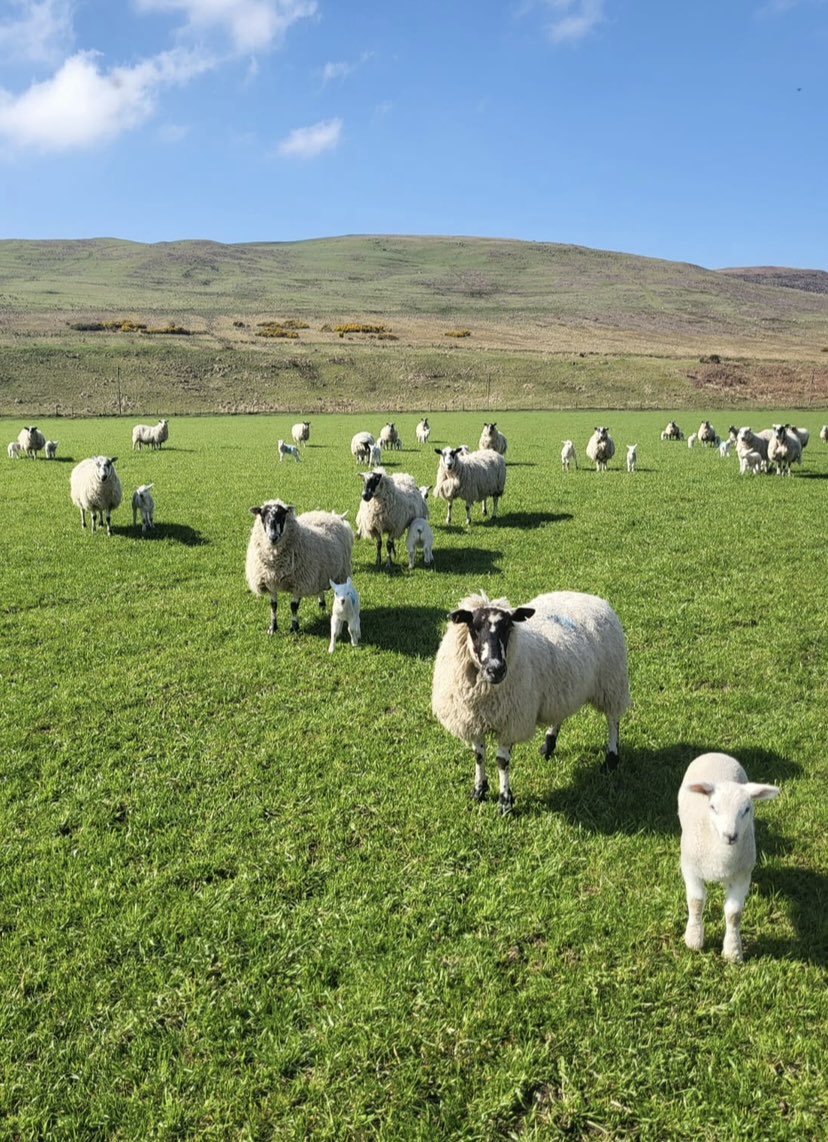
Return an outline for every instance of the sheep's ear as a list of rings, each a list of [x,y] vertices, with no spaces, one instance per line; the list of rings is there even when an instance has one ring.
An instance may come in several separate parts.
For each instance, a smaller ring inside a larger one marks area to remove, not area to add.
[[[439,455],[442,455],[442,449],[436,448],[435,446],[434,451],[435,453]]]
[[[531,618],[535,613],[535,608],[527,607],[517,607],[511,613],[511,618],[513,622],[523,622]]]
[[[250,513],[257,516],[261,516],[262,512],[262,508],[259,506],[254,506],[249,509]]]
[[[453,623],[464,624],[471,627],[473,620],[473,612],[465,609],[459,609],[450,613],[448,617]]]
[[[117,456],[114,456],[110,458],[110,462],[113,464],[117,462],[118,458]]]
[[[745,790],[753,800],[768,800],[776,798],[781,791],[778,787],[771,785],[765,785],[749,782],[745,786]]]
[[[715,787],[713,783],[707,782],[695,782],[684,787],[690,791],[710,796],[713,792]]]

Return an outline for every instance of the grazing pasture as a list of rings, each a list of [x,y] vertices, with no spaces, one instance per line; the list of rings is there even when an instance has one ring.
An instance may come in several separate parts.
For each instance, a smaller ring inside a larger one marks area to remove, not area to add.
[[[444,503],[431,503],[437,570],[416,569],[376,570],[374,544],[356,541],[353,578],[361,597],[362,645],[328,652],[330,621],[309,598],[300,607],[301,636],[267,635],[269,605],[248,591],[243,574],[252,507],[273,496],[304,509],[357,510],[362,483],[349,443],[362,428],[378,434],[384,414],[313,417],[301,464],[279,464],[276,444],[297,417],[174,418],[163,450],[131,451],[132,419],[37,421],[61,445],[56,461],[2,459],[0,850],[0,1112],[6,1137],[231,1138],[820,1138],[828,1116],[828,922],[826,710],[828,706],[828,449],[816,436],[825,415],[807,411],[675,414],[687,433],[707,414],[723,438],[730,420],[757,428],[782,420],[812,428],[804,465],[790,478],[739,476],[736,456],[659,440],[668,413],[486,413],[509,438],[507,482],[498,520],[446,527]],[[544,591],[569,588],[603,595],[618,612],[628,637],[633,708],[621,722],[621,767],[603,774],[604,719],[586,710],[564,725],[553,759],[539,757],[542,732],[512,752],[513,815],[471,801],[473,758],[430,714],[431,667],[449,610],[476,588],[519,604]],[[756,817],[758,857],[742,926],[746,963],[737,967],[722,960],[721,889],[710,889],[705,951],[687,951],[676,797],[688,761],[712,748],[737,756],[753,780],[782,788]],[[422,410],[395,417],[405,448],[384,456],[388,469],[433,484],[439,447],[476,442],[485,415]],[[83,532],[68,496],[71,466],[97,452],[115,456],[125,495],[110,536]],[[607,424],[618,448],[608,472],[560,469],[561,442],[572,438],[580,458],[597,423]],[[136,486],[153,483],[155,529],[143,537],[128,508]],[[430,445],[415,447],[415,422],[429,413]],[[638,443],[637,472],[625,471],[626,444]],[[24,422],[3,420],[10,441]]]

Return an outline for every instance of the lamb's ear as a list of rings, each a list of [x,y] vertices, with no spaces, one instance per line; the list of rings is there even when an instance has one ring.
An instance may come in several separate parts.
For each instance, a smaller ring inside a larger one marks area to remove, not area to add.
[[[535,613],[535,608],[527,607],[517,607],[511,613],[511,618],[513,622],[523,622],[531,618]]]
[[[715,786],[713,783],[707,782],[695,782],[685,786],[685,788],[691,791],[709,796],[713,793]]]
[[[337,585],[332,578],[329,578],[329,583],[331,588],[335,590],[335,589]]]
[[[473,612],[465,609],[459,609],[450,613],[448,617],[453,623],[464,624],[471,627],[473,620]]]
[[[773,799],[778,796],[781,791],[778,787],[771,785],[766,785],[749,782],[745,786],[745,790],[753,800],[768,800]]]
[[[261,506],[254,506],[249,509],[250,513],[257,516],[261,516],[262,512]]]

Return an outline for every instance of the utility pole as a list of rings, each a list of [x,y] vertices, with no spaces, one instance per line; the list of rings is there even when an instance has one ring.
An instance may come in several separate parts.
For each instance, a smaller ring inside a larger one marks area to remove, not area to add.
[[[122,400],[120,378],[120,365],[117,368],[117,390],[118,410],[118,414],[121,415],[122,413]]]

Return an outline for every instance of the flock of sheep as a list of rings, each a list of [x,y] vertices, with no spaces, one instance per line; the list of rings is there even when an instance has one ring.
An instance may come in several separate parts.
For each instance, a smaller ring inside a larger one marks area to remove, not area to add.
[[[551,758],[564,720],[588,704],[606,716],[608,730],[605,769],[618,767],[620,722],[630,703],[626,640],[619,617],[603,598],[565,590],[542,595],[516,608],[505,598],[490,600],[483,594],[468,596],[451,614],[434,662],[431,705],[435,717],[451,734],[473,749],[475,763],[474,800],[487,797],[486,740],[495,737],[501,814],[514,808],[509,769],[514,745],[532,739],[538,726],[546,727],[541,753]],[[381,464],[382,452],[403,447],[396,425],[389,421],[376,439],[369,431],[355,434],[350,445],[354,459],[372,470],[362,473],[363,491],[355,522],[357,537],[375,541],[379,568],[385,540],[388,569],[394,566],[397,540],[406,534],[410,568],[414,568],[416,551],[422,548],[426,565],[433,566],[434,533],[429,523],[428,494],[446,501],[449,524],[455,499],[464,501],[468,527],[475,502],[495,518],[505,489],[507,440],[494,423],[485,423],[476,451],[464,445],[433,450],[440,456],[434,484],[420,487],[408,473],[389,474]],[[691,762],[680,787],[681,861],[689,911],[684,940],[689,948],[702,948],[705,884],[720,881],[726,885],[724,957],[741,961],[740,922],[756,857],[752,803],[777,796],[777,787],[751,783],[735,758],[712,752]],[[300,600],[315,595],[324,610],[326,591],[333,590],[329,650],[332,654],[345,624],[354,647],[361,638],[359,595],[351,579],[354,531],[344,515],[326,511],[299,512],[277,498],[251,508],[254,519],[247,547],[246,579],[252,593],[270,598],[270,635],[278,630],[278,594],[290,595],[291,630],[298,633]],[[732,427],[723,443],[707,419],[687,443],[720,448],[723,457],[735,446],[743,472],[770,469],[789,474],[808,442],[807,430],[779,424],[760,433]],[[123,499],[114,457],[94,456],[73,467],[69,492],[86,528],[86,514],[111,534],[111,515]],[[9,447],[9,457],[55,455],[58,442],[48,442],[36,427],[26,427]],[[133,524],[147,533],[154,525],[153,484],[144,484],[132,494]],[[606,426],[594,429],[585,453],[601,472],[615,456],[615,445]],[[168,437],[168,422],[162,419],[156,426],[136,425],[132,434],[133,448],[159,448]],[[309,421],[292,426],[292,444],[278,440],[278,456],[298,460],[311,435]],[[560,457],[565,470],[578,463],[573,441],[566,440]],[[431,429],[426,417],[415,428],[418,445],[428,445]],[[684,440],[679,424],[671,419],[660,439]],[[627,470],[635,472],[637,445],[627,446]],[[828,444],[828,425],[819,434]]]

